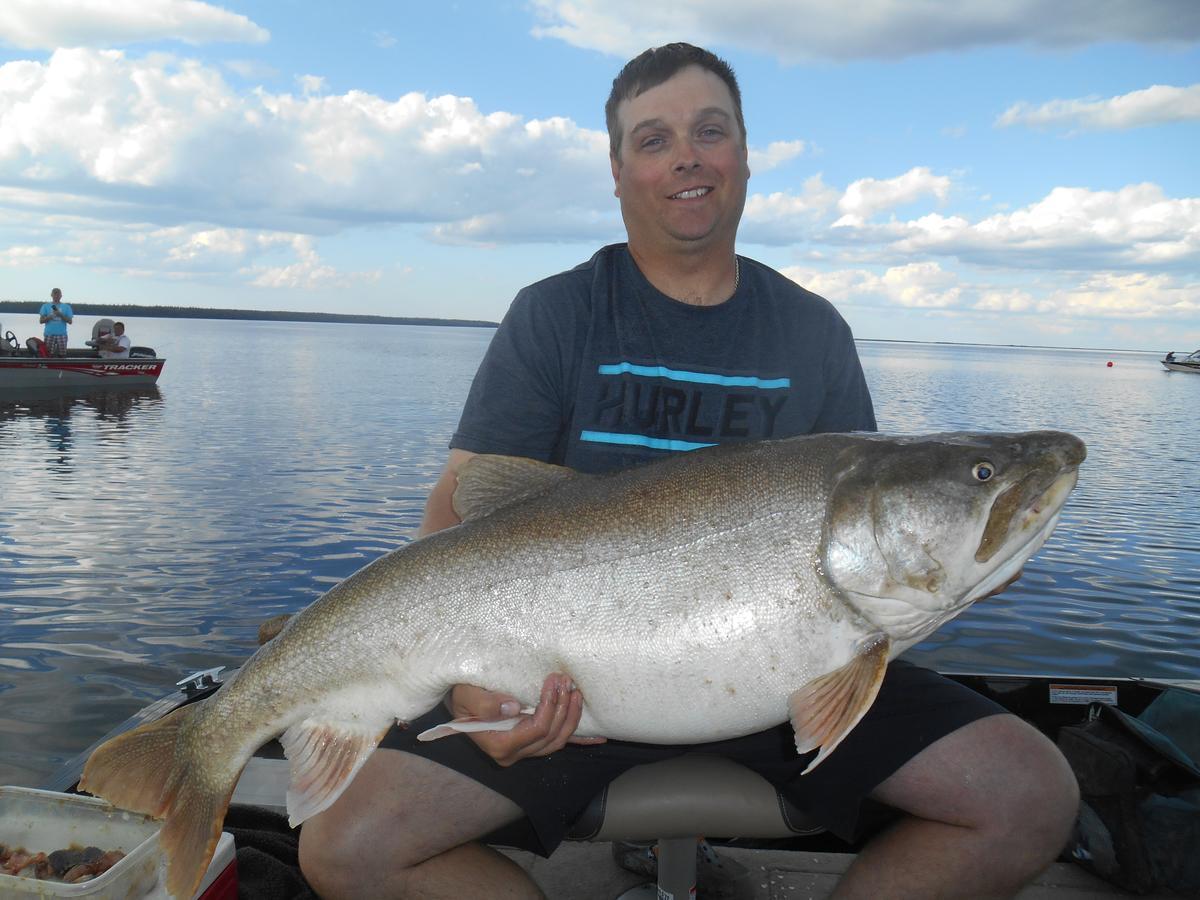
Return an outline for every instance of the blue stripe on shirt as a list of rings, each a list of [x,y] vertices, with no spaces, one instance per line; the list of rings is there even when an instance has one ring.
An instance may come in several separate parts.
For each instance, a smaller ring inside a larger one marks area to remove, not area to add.
[[[658,450],[673,451],[689,451],[712,446],[716,444],[647,437],[642,435],[634,434],[590,431],[586,430],[580,432],[580,440],[591,442],[632,446],[640,446]]]
[[[664,366],[647,366],[624,362],[614,364],[600,365],[597,372],[601,375],[617,375],[625,373],[648,377],[661,377],[669,380],[726,386],[755,387],[768,390],[790,388],[790,378],[763,379],[753,376],[727,376],[705,373],[671,369]]]

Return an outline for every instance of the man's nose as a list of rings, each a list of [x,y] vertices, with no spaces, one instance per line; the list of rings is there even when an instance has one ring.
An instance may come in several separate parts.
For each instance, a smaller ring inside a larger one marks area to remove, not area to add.
[[[698,154],[692,151],[689,144],[686,150],[680,152],[675,162],[673,167],[676,172],[683,172],[694,169],[699,168],[701,164]]]

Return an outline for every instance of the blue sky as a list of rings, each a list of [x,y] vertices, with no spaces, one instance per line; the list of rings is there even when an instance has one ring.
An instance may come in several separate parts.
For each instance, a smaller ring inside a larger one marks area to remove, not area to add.
[[[576,264],[623,235],[608,166],[602,107],[613,77],[627,59],[646,47],[678,39],[703,44],[731,61],[742,85],[753,171],[738,252],[766,262],[837,304],[859,337],[1163,350],[1200,348],[1200,7],[1194,0],[932,0],[636,2],[632,0],[527,0],[446,3],[204,2],[173,0],[4,0],[0,29],[0,298],[42,299],[58,284],[69,300],[499,319],[520,286]]]

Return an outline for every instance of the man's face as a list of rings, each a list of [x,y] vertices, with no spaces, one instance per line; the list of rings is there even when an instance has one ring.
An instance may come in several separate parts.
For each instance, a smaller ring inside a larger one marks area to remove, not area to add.
[[[662,84],[618,104],[617,121],[621,131],[620,155],[611,159],[615,189],[632,246],[673,252],[682,249],[705,250],[724,241],[732,246],[743,209],[749,173],[746,146],[736,118],[732,96],[720,77],[698,66],[689,66]]]
[[[56,303],[60,301],[61,297],[61,292],[56,289],[51,292],[51,296],[52,302]]]

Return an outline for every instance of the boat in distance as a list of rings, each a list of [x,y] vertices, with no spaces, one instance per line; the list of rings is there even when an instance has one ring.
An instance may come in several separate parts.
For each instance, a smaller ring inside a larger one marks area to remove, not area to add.
[[[72,387],[100,385],[155,385],[166,360],[153,355],[118,359],[102,359],[91,350],[91,356],[81,355],[89,352],[71,349],[68,356],[59,358],[39,357],[27,354],[0,356],[0,391],[19,388]]]
[[[33,388],[154,385],[162,372],[166,361],[151,347],[134,346],[130,348],[128,357],[105,357],[93,347],[77,348],[68,347],[64,357],[47,356],[39,352],[41,340],[31,337],[23,347],[14,334],[9,330],[0,340],[0,392]],[[97,333],[107,323],[111,328],[111,320],[101,320],[93,330],[93,340],[87,343],[94,345]]]
[[[1176,356],[1174,352],[1170,352],[1160,361],[1164,368],[1168,371],[1190,372],[1200,374],[1200,349],[1181,358]]]

